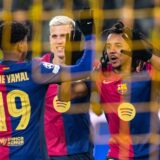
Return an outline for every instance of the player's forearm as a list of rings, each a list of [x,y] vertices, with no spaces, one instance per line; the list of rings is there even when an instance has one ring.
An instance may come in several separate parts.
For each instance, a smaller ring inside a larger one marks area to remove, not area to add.
[[[61,101],[68,101],[72,100],[76,98],[80,98],[86,96],[87,96],[88,92],[88,88],[85,82],[83,81],[77,81],[73,82],[64,82],[60,84],[62,85],[59,85],[58,90],[59,91],[58,94],[58,99]]]
[[[84,53],[80,61],[77,65],[71,66],[71,73],[84,72],[88,72],[88,71],[90,72],[91,71],[93,67],[93,63],[95,56],[95,36],[93,35],[87,35],[89,36],[85,36],[85,48]],[[85,76],[84,78],[86,78]]]
[[[71,90],[71,82],[65,82],[61,83],[58,87],[58,99],[61,101],[65,101],[66,102],[71,100],[72,99],[71,94],[72,93]]]
[[[92,71],[94,58],[95,56],[95,37],[94,35],[90,35],[85,37],[85,48],[84,53],[80,61],[77,65],[74,65],[66,67],[66,66],[61,68],[63,69],[61,70],[63,75],[64,75],[62,81],[71,81],[85,78],[89,76],[91,71]]]

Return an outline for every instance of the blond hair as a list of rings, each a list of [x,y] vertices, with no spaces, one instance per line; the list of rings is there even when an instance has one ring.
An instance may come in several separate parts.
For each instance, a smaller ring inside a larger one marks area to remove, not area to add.
[[[74,29],[75,27],[75,21],[69,17],[65,16],[57,16],[53,17],[50,21],[49,24],[50,28],[52,26],[65,25],[70,24]]]

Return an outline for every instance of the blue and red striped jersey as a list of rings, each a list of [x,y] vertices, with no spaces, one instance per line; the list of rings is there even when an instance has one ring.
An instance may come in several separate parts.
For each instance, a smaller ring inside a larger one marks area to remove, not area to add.
[[[71,155],[80,153],[91,152],[93,151],[93,147],[91,135],[90,130],[90,125],[91,127],[89,112],[90,93],[91,85],[90,87],[91,83],[86,81],[85,83],[88,89],[88,95],[84,96],[80,98],[77,98],[71,101],[71,107],[69,111],[70,112],[63,113],[57,112],[54,107],[55,107],[53,102],[56,97],[58,93],[58,85],[56,84],[50,84],[47,91],[45,103],[45,131],[47,147],[49,156],[60,156]],[[40,59],[43,61],[48,62],[52,62],[51,54],[46,54]]]
[[[39,160],[44,159],[43,154],[44,150],[43,149],[41,136],[42,132],[41,127],[43,126],[42,115],[44,99],[48,84],[41,84],[36,82],[32,76],[32,63],[21,62],[7,61],[2,61],[0,64],[0,104],[1,102],[0,109],[0,119],[1,117],[0,126],[0,160],[22,160],[35,159]],[[44,65],[41,70],[50,72],[54,69],[48,69]]]
[[[111,71],[105,75],[101,74],[101,79],[97,84],[100,93],[101,101],[106,117],[109,126],[110,136],[109,144],[110,148],[108,153],[108,157],[111,157],[124,160],[131,160],[136,159],[147,160],[151,159],[156,160],[160,159],[160,121],[158,117],[159,105],[160,83],[160,77],[148,63],[146,69],[146,70],[136,73],[130,75],[126,75],[123,77]]]

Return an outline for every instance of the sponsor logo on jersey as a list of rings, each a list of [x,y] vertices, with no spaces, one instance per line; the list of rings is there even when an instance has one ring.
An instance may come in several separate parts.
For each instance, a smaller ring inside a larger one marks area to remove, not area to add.
[[[136,110],[134,106],[130,103],[123,103],[119,105],[118,110],[118,115],[121,120],[126,121],[131,121],[133,118],[134,120],[134,118],[136,114]]]
[[[3,146],[20,146],[24,144],[24,137],[9,137],[7,138],[0,138],[0,145]]]
[[[59,101],[57,95],[54,99],[53,104],[55,110],[60,113],[64,113],[68,111],[69,110],[71,106],[71,102],[69,101],[65,102],[61,101]]]

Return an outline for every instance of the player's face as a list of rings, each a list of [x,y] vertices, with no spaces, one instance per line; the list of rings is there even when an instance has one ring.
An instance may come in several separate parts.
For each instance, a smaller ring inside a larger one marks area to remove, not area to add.
[[[122,55],[121,50],[124,50],[131,51],[131,50],[127,42],[122,38],[122,34],[117,34],[113,33],[109,35],[106,41],[106,49],[110,63],[111,63],[113,68],[118,68],[122,66],[126,65],[131,62],[131,57],[128,55],[123,54]]]
[[[65,50],[66,38],[67,34],[70,34],[72,29],[71,25],[60,25],[56,26],[51,26],[50,29],[50,48],[52,53],[53,51],[54,55],[54,60],[58,63],[59,63],[63,64],[65,61]]]

